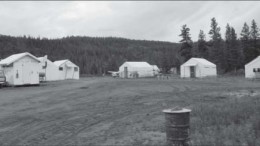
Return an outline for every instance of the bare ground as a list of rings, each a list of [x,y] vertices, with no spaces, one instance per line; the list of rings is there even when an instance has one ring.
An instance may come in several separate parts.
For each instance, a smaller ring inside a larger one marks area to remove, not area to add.
[[[164,145],[166,140],[164,125],[164,116],[161,111],[166,108],[170,108],[176,106],[187,107],[192,109],[201,103],[210,102],[217,102],[221,100],[229,100],[226,98],[240,98],[254,96],[259,96],[260,90],[260,81],[250,81],[240,78],[194,79],[196,80],[173,78],[168,80],[146,79],[114,79],[109,77],[101,78],[83,78],[78,81],[72,80],[44,83],[39,86],[27,87],[12,87],[0,89],[0,145]],[[192,117],[191,122],[195,120]]]

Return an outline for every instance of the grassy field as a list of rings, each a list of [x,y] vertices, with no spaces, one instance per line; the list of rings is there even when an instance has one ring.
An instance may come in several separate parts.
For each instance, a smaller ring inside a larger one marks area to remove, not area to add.
[[[260,145],[260,81],[251,81],[247,80],[242,77],[226,77],[211,79],[186,79],[172,78],[168,80],[146,79],[115,79],[108,77],[90,78],[83,78],[78,81],[72,80],[44,83],[39,86],[29,87],[12,87],[0,89],[0,145],[113,145],[165,145],[166,141],[166,137],[164,124],[165,120],[161,110],[177,106],[191,108],[191,127],[190,134],[192,145],[209,145],[213,146],[228,145]]]

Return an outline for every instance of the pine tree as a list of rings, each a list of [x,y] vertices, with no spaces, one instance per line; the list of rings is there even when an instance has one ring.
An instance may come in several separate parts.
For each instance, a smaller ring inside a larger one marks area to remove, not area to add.
[[[253,49],[252,53],[253,53],[255,54],[251,57],[254,57],[250,59],[252,59],[258,56],[260,51],[258,46],[257,41],[259,37],[259,29],[254,19],[252,21],[250,35],[251,43],[252,41],[252,46],[251,46]]]
[[[238,46],[237,37],[237,33],[236,35],[235,29],[227,24],[226,29],[226,33],[225,35],[226,39],[225,43],[226,43],[225,55],[226,61],[226,65],[225,67],[226,71],[230,71],[234,70],[236,71],[241,65],[240,66],[241,60],[241,52],[239,47]]]
[[[223,55],[224,55],[223,51],[222,40],[220,32],[220,27],[218,27],[218,23],[217,23],[215,18],[212,18],[211,21],[211,31],[210,29],[209,34],[211,39],[209,43],[211,47],[210,51],[209,52],[210,60],[214,62],[218,67],[218,69],[223,67],[225,65],[225,61],[223,59]]]
[[[255,46],[253,47],[256,47],[257,40],[259,37],[259,29],[254,19],[253,18],[252,22],[250,34],[251,39],[252,39]]]
[[[205,39],[205,35],[203,31],[201,29],[198,37],[198,57],[207,58],[208,58],[209,53],[208,52],[207,43]]]
[[[252,57],[250,57],[251,55],[250,51],[251,53],[252,51],[251,52],[252,48],[251,46],[250,48],[250,32],[249,27],[246,22],[245,24],[244,22],[244,25],[240,34],[241,37],[240,38],[242,46],[244,57],[244,63],[250,62]]]
[[[182,26],[181,34],[179,36],[183,37],[182,38],[180,42],[182,43],[181,45],[180,54],[184,59],[184,61],[186,61],[192,57],[192,42],[189,31],[191,30],[187,27],[186,23],[185,25]]]
[[[213,17],[211,20],[211,30],[209,32],[210,36],[213,41],[220,40],[221,39],[220,28],[219,26],[218,28],[218,23],[217,23],[215,18]]]
[[[228,23],[226,27],[225,37],[226,41],[225,39],[225,48],[224,52],[225,56],[224,56],[226,64],[225,62],[225,71],[229,71],[233,69],[231,69],[232,67],[232,61],[231,46],[231,36],[232,38],[231,33],[231,27],[229,25]]]

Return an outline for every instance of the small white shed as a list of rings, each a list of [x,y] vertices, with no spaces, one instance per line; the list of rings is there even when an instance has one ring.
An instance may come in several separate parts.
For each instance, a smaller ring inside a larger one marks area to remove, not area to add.
[[[12,55],[0,61],[0,65],[4,71],[6,78],[7,84],[10,85],[22,85],[39,84],[39,67],[40,60],[39,60],[34,56],[31,54],[27,52],[23,53],[21,53]]]
[[[253,60],[245,65],[245,78],[260,78],[260,56],[259,56]]]
[[[54,63],[57,67],[58,65],[59,73],[59,78],[60,80],[71,79],[79,79],[79,67],[73,63],[69,60],[65,59],[67,60],[63,60],[55,61]]]
[[[146,62],[126,62],[120,66],[119,69],[119,76],[123,78],[128,78],[145,77],[153,77],[154,75],[153,71],[153,67],[149,64]]]
[[[208,61],[208,60],[201,58],[192,58],[188,60],[188,61],[181,65],[181,71],[180,73],[182,78],[196,78],[194,77],[200,78],[210,76],[217,76],[217,72],[216,65],[211,62]]]
[[[42,78],[41,76],[42,80],[40,81],[53,81],[60,80],[60,74],[59,67],[53,63],[53,62],[49,60],[47,55],[43,56],[45,57],[39,57],[37,58],[41,61],[40,66],[41,64],[39,74],[41,75],[39,76],[44,75]]]

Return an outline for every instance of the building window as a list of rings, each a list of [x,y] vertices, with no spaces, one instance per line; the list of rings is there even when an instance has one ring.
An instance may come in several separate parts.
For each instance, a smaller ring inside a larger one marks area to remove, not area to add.
[[[59,67],[59,70],[62,71],[63,71],[63,67]]]
[[[77,72],[78,71],[78,67],[74,67],[74,71]]]

